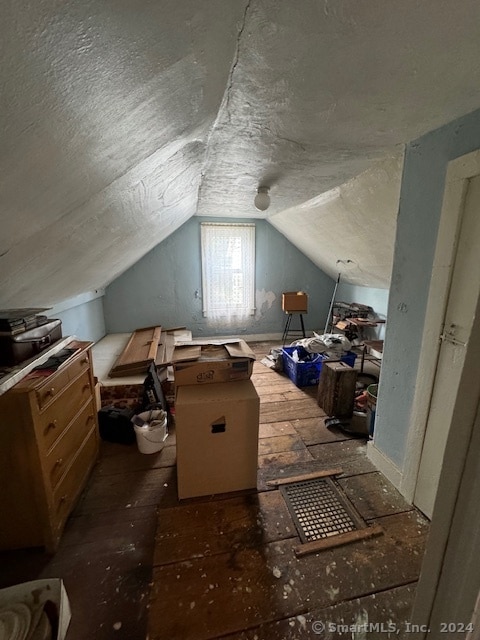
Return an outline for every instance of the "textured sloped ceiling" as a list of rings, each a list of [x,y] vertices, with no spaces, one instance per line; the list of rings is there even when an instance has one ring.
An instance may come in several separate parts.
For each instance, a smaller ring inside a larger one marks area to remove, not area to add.
[[[393,254],[403,161],[403,151],[374,165],[358,176],[335,188],[296,207],[271,215],[269,221],[326,273],[336,280],[340,273],[341,282],[383,288],[389,288],[393,262]]]
[[[0,147],[1,205],[0,267],[2,278],[0,305],[5,306],[49,304],[106,285],[195,213],[207,138],[221,102],[235,50],[238,25],[245,7],[234,0],[220,0],[203,3],[171,1],[154,2],[142,1],[89,2],[38,1],[10,3],[2,18],[2,143]]]
[[[397,146],[480,106],[480,4],[475,0],[406,0],[389,4],[382,0],[204,0],[111,0],[106,2],[65,0],[9,0],[3,4],[0,31],[1,76],[0,113],[0,306],[45,305],[106,285],[193,215],[252,217],[259,215],[252,205],[258,183],[271,186],[272,206],[263,216],[330,274],[336,274],[338,259],[352,259],[356,265],[345,274],[344,280],[372,286],[387,286],[394,231],[395,205],[401,162]],[[334,250],[323,221],[334,218],[345,225],[345,243]],[[299,242],[299,227],[308,232],[308,243]],[[383,244],[366,230],[389,239]]]

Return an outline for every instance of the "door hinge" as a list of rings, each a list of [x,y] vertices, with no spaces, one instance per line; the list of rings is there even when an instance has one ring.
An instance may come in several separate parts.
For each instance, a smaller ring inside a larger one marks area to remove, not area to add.
[[[457,340],[455,336],[456,330],[456,324],[450,324],[449,330],[445,330],[445,326],[439,338],[440,342],[446,342],[456,346],[460,346],[466,348],[468,343]]]

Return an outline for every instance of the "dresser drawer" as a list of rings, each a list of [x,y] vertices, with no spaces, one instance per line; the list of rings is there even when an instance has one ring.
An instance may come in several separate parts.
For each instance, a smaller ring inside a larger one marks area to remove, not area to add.
[[[72,380],[76,378],[81,372],[86,371],[90,368],[90,352],[87,351],[83,353],[78,357],[75,358],[68,367],[68,371],[69,379]]]
[[[50,449],[79,411],[92,396],[89,372],[87,371],[61,391],[63,392],[58,395],[55,402],[49,405],[47,409],[40,414],[35,425],[40,442],[42,442],[47,450]]]
[[[50,483],[51,488],[54,489],[62,478],[92,427],[95,423],[95,407],[91,401],[81,412],[56,441],[45,461],[46,473]]]
[[[64,524],[74,504],[84,487],[91,469],[96,459],[98,451],[98,435],[95,427],[91,431],[78,452],[70,467],[53,492],[52,530],[54,539],[60,535]]]
[[[39,412],[45,410],[59,395],[67,385],[78,377],[83,371],[88,372],[90,366],[89,353],[82,353],[77,357],[63,369],[49,376],[47,380],[35,392]]]
[[[67,370],[64,370],[50,375],[43,385],[38,388],[35,392],[38,408],[41,411],[51,403],[61,392],[70,380],[69,374]]]

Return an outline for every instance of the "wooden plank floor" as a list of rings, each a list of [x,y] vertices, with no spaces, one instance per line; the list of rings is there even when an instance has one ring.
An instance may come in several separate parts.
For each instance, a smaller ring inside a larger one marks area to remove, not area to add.
[[[0,553],[0,587],[42,577],[63,577],[72,607],[72,620],[66,640],[144,640],[148,631],[150,640],[190,640],[210,639],[253,640],[318,638],[322,625],[330,625],[328,638],[350,638],[340,624],[388,623],[402,625],[409,617],[429,524],[417,511],[408,505],[367,459],[365,441],[325,427],[323,411],[316,405],[316,388],[297,389],[289,379],[259,363],[274,343],[250,343],[258,357],[252,378],[261,398],[258,490],[179,502],[176,494],[175,435],[170,436],[162,453],[145,456],[132,447],[102,443],[102,455],[82,499],[68,523],[57,554],[51,558],[37,549]],[[280,492],[266,484],[269,479],[340,466],[343,470],[338,482],[367,523],[382,525],[384,536],[297,559],[293,550],[300,540]]]

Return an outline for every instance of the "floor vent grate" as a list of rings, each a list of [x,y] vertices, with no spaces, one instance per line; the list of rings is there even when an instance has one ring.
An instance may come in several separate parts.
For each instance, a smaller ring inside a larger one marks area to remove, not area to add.
[[[331,478],[316,478],[282,485],[280,489],[293,520],[303,543],[310,542],[353,531],[364,528],[366,524],[339,488]]]

